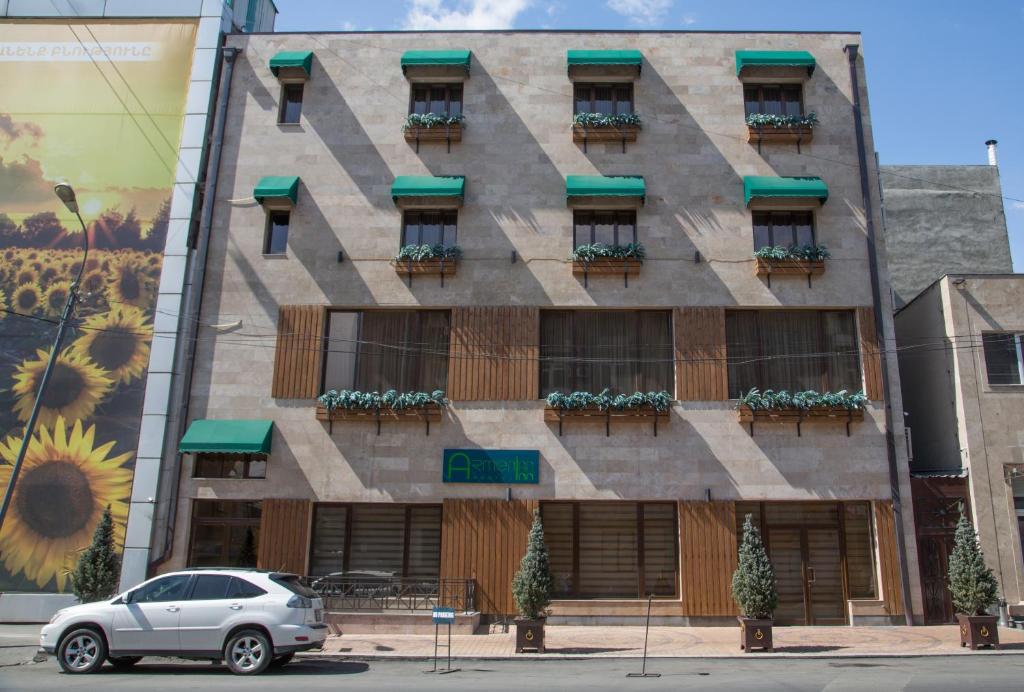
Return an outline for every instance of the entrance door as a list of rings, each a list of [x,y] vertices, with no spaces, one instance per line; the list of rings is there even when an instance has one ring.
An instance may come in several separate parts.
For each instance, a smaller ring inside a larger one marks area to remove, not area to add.
[[[774,616],[777,624],[805,624],[807,618],[805,600],[804,573],[802,543],[802,533],[800,529],[771,529],[769,537],[769,557],[775,572],[779,600]]]
[[[926,624],[945,624],[954,622],[954,615],[951,597],[947,582],[948,559],[953,547],[953,533],[942,535],[918,536],[925,618]]]
[[[840,537],[838,529],[782,528],[769,528],[769,555],[775,572],[779,595],[775,618],[779,624],[817,625],[845,624],[846,619],[841,559]]]

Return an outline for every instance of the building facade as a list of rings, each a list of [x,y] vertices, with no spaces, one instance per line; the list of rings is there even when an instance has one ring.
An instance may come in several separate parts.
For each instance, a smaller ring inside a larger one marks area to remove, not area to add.
[[[901,572],[899,491],[910,502],[905,451],[886,442],[887,405],[896,439],[903,435],[898,386],[886,402],[884,372],[895,382],[897,365],[877,335],[892,332],[888,284],[873,292],[868,226],[881,227],[864,72],[856,34],[505,32],[232,35],[226,43],[239,51],[230,88],[188,412],[191,425],[167,468],[180,469],[172,552],[159,569],[229,563],[286,569],[317,577],[333,574],[436,583],[439,589],[474,590],[472,607],[493,618],[514,612],[509,583],[523,553],[533,509],[542,513],[556,582],[555,621],[627,621],[643,614],[648,593],[661,622],[722,623],[736,614],[729,593],[739,526],[749,513],[764,531],[781,585],[780,621],[794,623],[899,622],[920,608],[912,529],[907,537],[910,568]],[[750,389],[866,393],[867,405],[814,411],[736,409]],[[829,255],[755,259],[755,248],[828,247]],[[376,400],[368,392],[424,395]],[[884,247],[878,239],[879,274],[885,276]]]

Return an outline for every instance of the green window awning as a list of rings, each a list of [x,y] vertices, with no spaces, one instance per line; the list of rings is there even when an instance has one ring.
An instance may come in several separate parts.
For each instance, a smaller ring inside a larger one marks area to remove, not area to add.
[[[313,51],[282,51],[273,56],[270,60],[269,65],[272,73],[277,76],[281,68],[299,68],[303,70],[308,78],[311,74],[313,55]]]
[[[404,53],[401,58],[401,66],[404,73],[408,67],[435,66],[461,66],[468,73],[470,68],[471,50],[411,50]]]
[[[603,66],[616,65],[635,66],[639,68],[642,64],[642,53],[638,50],[575,50],[571,49],[567,51],[568,66],[597,65]]]
[[[242,453],[270,455],[271,445],[273,421],[264,419],[230,420],[220,420],[200,419],[192,422],[179,444],[179,453]]]
[[[265,198],[287,198],[291,200],[292,204],[296,204],[300,177],[296,176],[267,176],[260,179],[253,191],[253,196],[258,202],[262,203]]]
[[[752,200],[771,198],[804,198],[817,199],[824,203],[828,198],[828,188],[824,181],[817,177],[786,177],[764,176],[744,176],[744,192],[745,202],[748,206]]]
[[[642,176],[598,176],[568,175],[566,179],[566,198],[581,197],[637,197],[641,199],[645,198],[645,182]]]
[[[738,77],[746,67],[803,67],[807,69],[808,76],[812,74],[817,64],[812,54],[806,51],[758,51],[740,50],[735,53],[736,73]]]
[[[464,198],[465,180],[464,176],[448,177],[422,176],[397,176],[392,186],[392,196],[394,200],[406,197],[450,197],[460,199]]]

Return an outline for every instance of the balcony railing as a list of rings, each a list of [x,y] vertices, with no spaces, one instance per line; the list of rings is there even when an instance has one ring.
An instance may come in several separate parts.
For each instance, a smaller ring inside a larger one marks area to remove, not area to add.
[[[335,574],[322,577],[306,577],[305,581],[323,599],[325,610],[345,611],[362,610],[372,611],[391,610],[416,611],[431,610],[435,607],[449,607],[458,612],[471,612],[475,610],[475,579],[424,579]]]

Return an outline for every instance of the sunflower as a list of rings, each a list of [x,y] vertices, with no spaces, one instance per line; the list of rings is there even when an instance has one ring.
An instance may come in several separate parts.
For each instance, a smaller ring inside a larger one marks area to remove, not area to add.
[[[99,268],[99,261],[95,258],[89,258],[85,264],[85,269],[87,272],[94,271]]]
[[[87,357],[73,353],[69,347],[58,356],[40,407],[39,421],[45,425],[52,425],[60,415],[70,419],[85,419],[92,415],[96,407],[114,385],[108,372],[99,367]],[[40,380],[48,362],[49,354],[47,350],[37,349],[37,360],[25,360],[17,368],[13,376],[15,383],[11,390],[18,398],[13,409],[20,421],[28,421]]]
[[[152,328],[142,310],[132,306],[114,306],[109,312],[93,315],[82,322],[83,335],[76,340],[72,347],[73,353],[89,359],[108,372],[115,383],[127,384],[134,378],[140,378],[146,369],[150,354],[149,342]]]
[[[83,302],[89,305],[97,305],[103,302],[103,300],[106,284],[106,279],[101,271],[92,271],[86,273],[83,278],[80,285],[80,296]]]
[[[61,315],[63,311],[69,295],[71,288],[70,282],[66,281],[54,282],[45,293],[43,300],[43,309],[46,314],[57,316]]]
[[[152,298],[152,284],[150,279],[146,276],[142,267],[136,262],[132,260],[125,260],[112,267],[112,276],[108,279],[107,288],[107,299],[112,302],[121,303],[141,307],[148,307]]]
[[[7,261],[11,261],[15,259],[17,252],[12,248],[10,248],[4,251],[4,259]]]
[[[15,276],[15,284],[20,285],[32,283],[36,283],[38,279],[38,273],[31,267],[24,267],[17,272]]]
[[[0,288],[0,319],[6,318],[7,313],[6,311],[10,309],[8,305],[5,292]]]
[[[46,285],[58,277],[58,269],[52,265],[45,266],[39,274],[39,281],[40,285]]]
[[[21,572],[41,589],[55,578],[57,591],[64,591],[68,572],[73,566],[79,552],[90,544],[93,532],[105,508],[109,505],[115,529],[115,544],[123,547],[132,481],[132,469],[124,466],[133,456],[132,452],[111,456],[115,442],[95,445],[96,425],[84,430],[81,421],[75,421],[70,428],[63,417],[57,417],[52,426],[41,425],[36,436],[31,438],[0,543],[5,569],[13,575]],[[0,445],[0,482],[6,486],[22,440],[9,435]]]
[[[24,314],[34,314],[40,310],[42,302],[42,292],[38,286],[34,283],[20,284],[14,291],[11,297],[11,306],[14,311]]]

